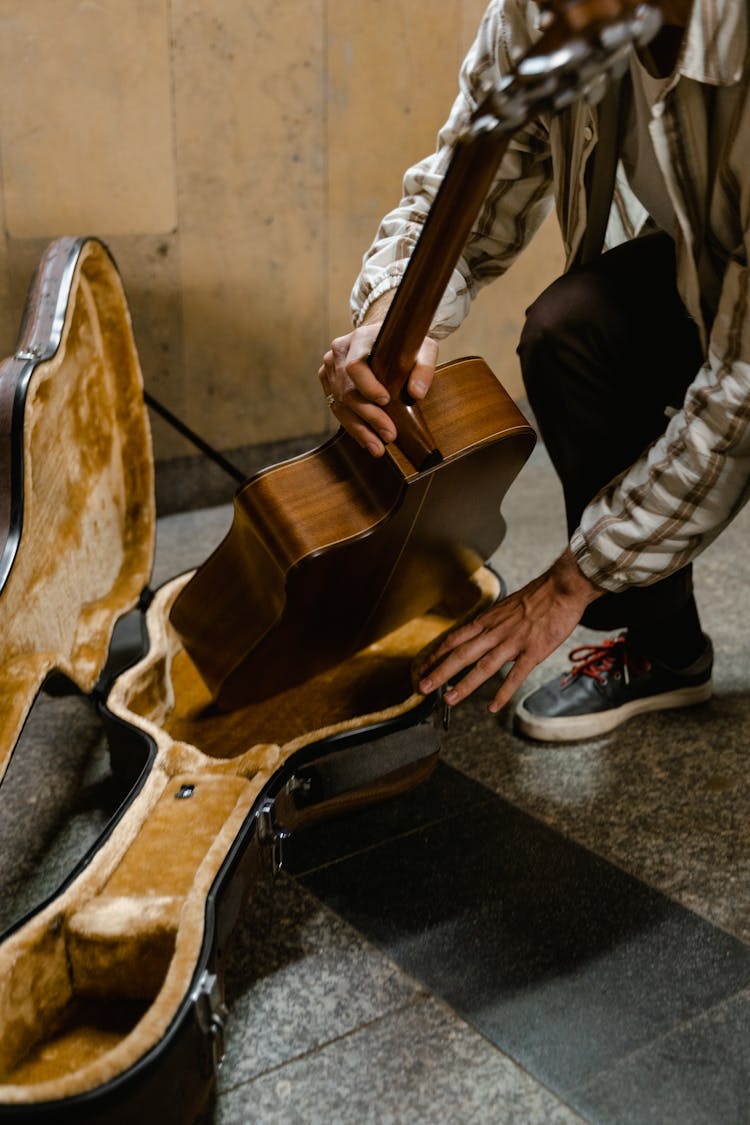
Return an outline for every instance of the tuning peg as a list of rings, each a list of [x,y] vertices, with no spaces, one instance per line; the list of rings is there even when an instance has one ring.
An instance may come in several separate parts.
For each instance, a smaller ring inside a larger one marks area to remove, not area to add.
[[[570,39],[572,40],[548,54],[532,54],[518,62],[517,73],[524,78],[532,78],[552,72],[571,67],[588,56],[589,48],[586,42],[580,39]]]
[[[643,3],[638,6],[634,12],[632,21],[634,38],[639,46],[645,45],[654,37],[661,27],[662,19],[660,10],[651,3]]]
[[[632,20],[627,22],[623,21],[606,26],[601,29],[598,36],[601,46],[608,52],[617,50],[624,46],[631,45],[633,38],[633,31]]]

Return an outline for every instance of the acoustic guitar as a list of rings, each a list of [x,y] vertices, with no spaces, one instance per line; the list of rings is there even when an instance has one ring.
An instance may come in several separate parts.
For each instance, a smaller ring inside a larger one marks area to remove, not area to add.
[[[318,449],[255,474],[235,495],[232,527],[223,542],[187,583],[173,606],[170,620],[220,708],[229,710],[270,696],[337,664],[439,602],[476,570],[501,544],[505,532],[500,503],[534,446],[535,433],[483,360],[473,357],[441,365],[421,409],[405,392],[408,375],[514,131],[541,112],[557,113],[581,95],[599,99],[611,75],[626,68],[633,43],[650,40],[661,22],[653,6],[622,0],[554,0],[546,29],[499,87],[488,91],[459,141],[372,351],[370,365],[392,396],[387,410],[399,433],[383,458],[374,459],[341,429]]]

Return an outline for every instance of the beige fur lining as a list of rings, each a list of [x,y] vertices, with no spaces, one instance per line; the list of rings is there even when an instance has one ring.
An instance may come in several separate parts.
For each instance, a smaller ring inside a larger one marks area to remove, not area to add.
[[[343,709],[335,722],[295,735],[281,745],[262,741],[248,746],[248,730],[266,722],[249,712],[233,716],[207,718],[199,705],[205,690],[200,682],[197,698],[181,698],[170,676],[184,655],[168,623],[169,606],[188,576],[182,576],[160,590],[148,614],[150,649],[144,660],[120,677],[111,694],[108,706],[123,720],[151,734],[157,742],[157,760],[144,788],[90,865],[59,899],[9,939],[0,951],[1,1102],[19,1103],[61,1098],[95,1088],[128,1068],[161,1038],[184,997],[196,967],[203,937],[206,895],[264,786],[288,757],[303,746],[345,730],[384,721],[422,703],[410,684],[413,657],[460,619],[444,608],[409,624],[353,658],[365,695],[372,671],[390,663],[398,667],[402,698],[376,711],[353,713],[352,669],[329,673],[311,691],[325,691]],[[464,616],[497,596],[497,579],[482,570],[452,609]],[[300,685],[283,706],[299,712],[299,699],[310,695],[310,685]],[[207,730],[211,753],[200,743]],[[326,714],[326,696],[317,705]],[[190,797],[177,795],[193,786]],[[179,740],[168,732],[180,728]],[[193,682],[183,675],[183,687]]]

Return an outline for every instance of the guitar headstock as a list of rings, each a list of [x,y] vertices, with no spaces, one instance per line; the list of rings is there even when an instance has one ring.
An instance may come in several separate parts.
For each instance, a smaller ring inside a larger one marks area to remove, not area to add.
[[[540,37],[531,48],[516,61],[513,71],[496,87],[490,89],[475,112],[462,140],[467,140],[479,133],[492,132],[505,135],[513,132],[540,112],[559,113],[581,97],[594,104],[602,98],[611,79],[622,75],[627,68],[632,50],[649,42],[662,26],[658,4],[644,0],[539,0],[543,26]]]

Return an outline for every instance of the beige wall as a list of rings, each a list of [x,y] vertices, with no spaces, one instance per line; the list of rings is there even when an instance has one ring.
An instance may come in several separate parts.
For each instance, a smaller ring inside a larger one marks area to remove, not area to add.
[[[46,241],[61,234],[97,234],[109,244],[126,282],[147,386],[217,446],[228,449],[319,433],[331,424],[314,378],[320,355],[332,335],[347,329],[349,289],[380,215],[398,199],[404,166],[428,151],[455,94],[457,68],[484,8],[485,0],[23,0],[0,0],[0,147],[2,155],[0,266],[0,351],[11,352],[30,275]],[[514,349],[522,308],[560,267],[556,227],[549,222],[522,263],[484,294],[461,332],[444,346],[443,355],[481,353],[513,393],[520,393]],[[191,450],[157,422],[157,457],[172,459]]]

